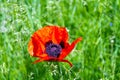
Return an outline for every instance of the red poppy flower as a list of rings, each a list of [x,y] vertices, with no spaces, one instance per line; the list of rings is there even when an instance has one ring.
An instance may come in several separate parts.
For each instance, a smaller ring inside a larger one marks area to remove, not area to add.
[[[64,59],[72,50],[78,42],[82,40],[82,38],[81,37],[72,42],[72,44],[69,44],[68,41],[68,33],[65,28],[60,27],[56,26],[48,26],[44,27],[35,32],[32,36],[29,42],[28,46],[28,50],[31,56],[40,58],[33,63],[36,63],[44,61],[52,61],[65,62],[69,63],[70,66],[72,66],[72,63],[71,63],[67,60]]]

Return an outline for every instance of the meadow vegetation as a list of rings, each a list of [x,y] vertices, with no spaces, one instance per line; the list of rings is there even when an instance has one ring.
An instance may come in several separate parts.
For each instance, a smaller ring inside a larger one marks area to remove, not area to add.
[[[0,80],[120,80],[120,1],[118,0],[0,0]],[[33,65],[32,63],[37,59],[29,55],[27,48],[28,47],[28,43],[32,34],[37,30],[47,25],[54,25],[66,27],[69,33],[69,41],[70,43],[74,40],[79,37],[82,37],[83,39],[75,48],[66,58],[67,59],[73,63],[73,67],[71,68],[67,63],[51,62],[44,62],[38,63]]]

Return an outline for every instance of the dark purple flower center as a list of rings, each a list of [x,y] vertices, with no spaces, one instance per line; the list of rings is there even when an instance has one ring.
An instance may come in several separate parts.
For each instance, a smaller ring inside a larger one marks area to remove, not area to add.
[[[47,42],[46,45],[46,54],[47,52],[48,56],[55,57],[59,57],[60,54],[62,50],[62,48],[59,44],[55,44],[50,41],[51,42]]]

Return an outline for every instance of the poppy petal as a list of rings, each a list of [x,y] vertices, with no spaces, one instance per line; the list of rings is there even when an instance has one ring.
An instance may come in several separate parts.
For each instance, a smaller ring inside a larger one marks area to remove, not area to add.
[[[81,37],[72,42],[71,46],[70,44],[65,50],[64,48],[60,56],[59,55],[59,59],[63,59],[64,58],[70,53],[77,43],[81,41],[83,39]]]
[[[33,35],[34,37],[34,34],[37,34],[39,38],[40,41],[41,39],[41,41],[45,46],[45,43],[51,40],[53,41],[51,42],[57,43],[57,41],[55,37],[55,33],[56,35],[55,31],[60,27],[52,26],[48,26],[44,27],[35,32]]]
[[[28,45],[28,50],[30,54],[31,55],[35,57],[40,57],[41,54],[42,56],[44,49],[45,51],[45,47],[44,46],[38,38],[37,35],[36,35],[32,36],[32,37]]]
[[[53,38],[54,36],[58,44],[62,41],[66,43],[67,41],[68,43],[68,33],[66,29],[67,28],[59,28],[57,27],[54,31],[54,33]]]
[[[41,41],[45,46],[45,43],[49,41],[50,40],[51,40],[52,31],[51,27],[44,27],[36,31],[33,35],[33,38],[36,34],[38,37],[40,42]]]

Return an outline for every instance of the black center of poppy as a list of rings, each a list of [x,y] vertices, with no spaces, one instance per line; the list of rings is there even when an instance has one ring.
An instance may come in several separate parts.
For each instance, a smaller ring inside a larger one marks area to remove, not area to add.
[[[46,45],[46,54],[47,52],[48,56],[55,57],[59,57],[60,54],[62,50],[62,48],[59,44],[55,44],[51,42],[48,42]]]

